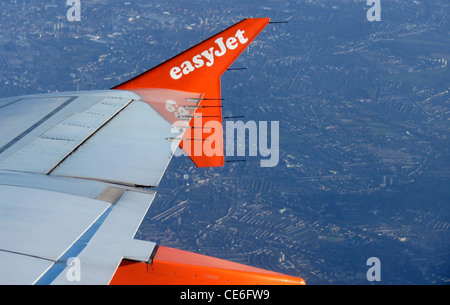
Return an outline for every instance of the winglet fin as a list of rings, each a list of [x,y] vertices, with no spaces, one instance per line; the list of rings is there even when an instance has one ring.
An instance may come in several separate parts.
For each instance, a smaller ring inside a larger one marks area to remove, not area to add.
[[[270,18],[251,18],[242,21],[219,33],[146,72],[113,88],[113,89],[128,90],[132,91],[137,89],[154,88],[160,88],[191,92],[204,93],[203,98],[198,103],[194,116],[197,120],[190,119],[190,126],[195,128],[187,129],[183,136],[184,141],[179,144],[198,167],[224,166],[224,155],[221,100],[220,77],[265,27],[270,22]]]

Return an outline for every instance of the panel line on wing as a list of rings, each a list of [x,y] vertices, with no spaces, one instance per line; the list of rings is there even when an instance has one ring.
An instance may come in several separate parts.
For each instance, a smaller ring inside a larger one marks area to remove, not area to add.
[[[15,138],[0,148],[0,154],[23,138],[24,137],[43,123],[60,111],[65,107],[79,97],[77,96],[73,96],[66,101],[51,112],[45,116],[40,120],[34,124]]]
[[[25,98],[19,98],[3,105],[0,105],[0,109],[4,108],[20,101],[24,99]]]
[[[28,254],[20,252],[3,249],[0,249],[0,252],[3,252],[18,255],[34,258],[51,262],[55,262],[54,260],[47,258],[35,255]]]
[[[102,128],[106,125],[115,117],[122,111],[132,102],[135,100],[130,100],[124,105],[113,115],[96,129],[90,134],[82,141],[76,146],[75,146],[71,152],[70,152],[65,156],[49,170],[46,173],[46,175],[49,175],[61,164],[69,157],[81,147],[87,141],[96,133]]]

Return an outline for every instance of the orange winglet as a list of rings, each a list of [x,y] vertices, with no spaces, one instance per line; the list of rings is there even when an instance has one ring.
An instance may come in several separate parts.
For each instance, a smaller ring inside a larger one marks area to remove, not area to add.
[[[128,260],[123,260],[110,283],[112,285],[304,285],[305,281],[303,279],[248,266],[202,255],[160,246],[157,250],[156,254],[151,263],[136,262]]]
[[[198,104],[199,108],[194,113],[194,117],[201,117],[201,122],[190,120],[190,126],[201,124],[185,131],[183,138],[190,139],[206,143],[208,147],[193,152],[194,142],[186,144],[186,140],[179,144],[198,167],[224,166],[224,158],[220,77],[235,60],[269,23],[270,18],[251,18],[242,21],[150,70],[112,89],[116,89],[133,91],[137,89],[154,88],[159,88],[177,90],[187,92],[204,93],[203,97]],[[203,132],[197,132],[199,128]]]

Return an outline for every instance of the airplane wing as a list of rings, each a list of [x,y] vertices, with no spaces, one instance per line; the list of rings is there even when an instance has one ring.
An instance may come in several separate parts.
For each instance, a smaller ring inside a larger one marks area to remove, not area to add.
[[[141,75],[110,90],[57,93],[0,99],[0,284],[261,284],[304,284],[302,279],[188,252],[173,249],[147,241],[133,239],[135,234],[152,203],[159,183],[177,147],[181,147],[197,166],[223,166],[223,150],[221,120],[220,76],[270,21],[266,18],[244,20],[237,24]]]

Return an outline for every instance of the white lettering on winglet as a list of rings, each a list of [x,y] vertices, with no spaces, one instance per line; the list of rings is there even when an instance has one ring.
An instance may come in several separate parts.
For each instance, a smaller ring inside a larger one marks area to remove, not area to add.
[[[239,29],[234,36],[230,37],[226,40],[222,37],[215,40],[217,47],[212,47],[194,56],[191,60],[187,60],[183,62],[180,66],[176,66],[170,69],[170,74],[171,78],[175,80],[181,79],[185,75],[189,74],[197,69],[201,68],[205,65],[209,67],[213,66],[215,62],[216,58],[224,56],[229,50],[233,50],[237,48],[240,44],[244,44],[248,42],[248,38],[244,37],[245,31]]]

